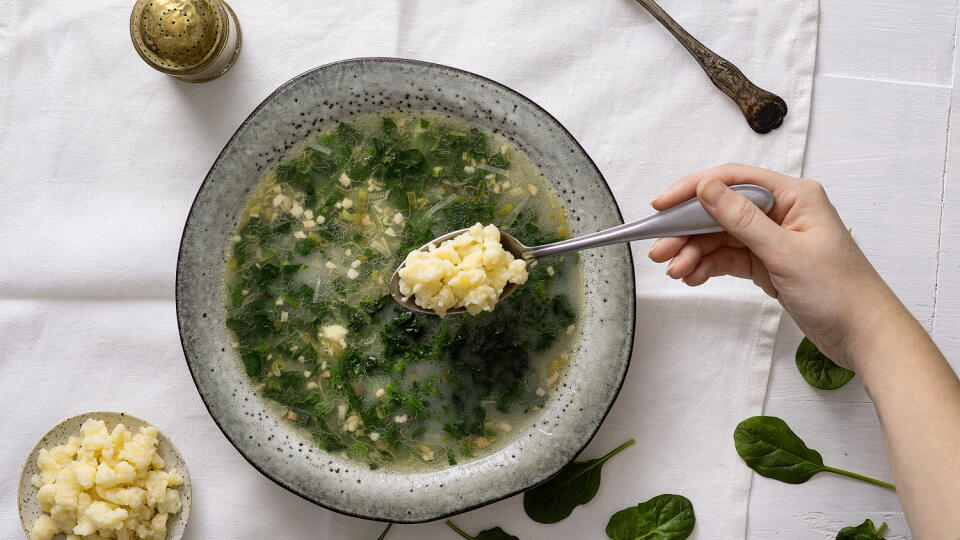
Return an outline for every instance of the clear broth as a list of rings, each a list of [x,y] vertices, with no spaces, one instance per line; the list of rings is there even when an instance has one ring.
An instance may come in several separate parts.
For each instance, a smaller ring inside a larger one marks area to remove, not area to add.
[[[583,275],[577,256],[546,258],[530,268],[530,281],[488,314],[439,317],[408,313],[390,299],[386,285],[407,252],[444,233],[480,222],[495,224],[531,245],[565,238],[567,219],[557,194],[529,158],[501,136],[482,132],[465,122],[446,116],[397,112],[359,116],[335,128],[312,135],[286,153],[278,166],[263,175],[230,242],[225,280],[228,322],[239,357],[255,388],[275,412],[326,450],[366,463],[370,468],[427,469],[456,464],[494,451],[529,425],[561,378],[578,345],[578,321],[583,305]]]

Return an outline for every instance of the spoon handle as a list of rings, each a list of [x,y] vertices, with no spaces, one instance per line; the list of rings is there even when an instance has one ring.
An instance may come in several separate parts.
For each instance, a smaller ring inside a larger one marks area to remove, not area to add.
[[[530,248],[524,254],[524,258],[542,258],[614,244],[652,238],[703,234],[722,231],[723,229],[704,209],[696,197],[671,208],[632,222],[575,238],[554,243]],[[766,213],[773,207],[774,197],[770,191],[757,185],[743,184],[730,187],[746,197]]]
[[[734,64],[721,57],[705,46],[690,34],[653,0],[636,0],[684,46],[699,63],[714,85],[732,99],[741,110],[751,128],[758,133],[765,134],[781,125],[787,112],[787,106],[782,98],[753,84]]]

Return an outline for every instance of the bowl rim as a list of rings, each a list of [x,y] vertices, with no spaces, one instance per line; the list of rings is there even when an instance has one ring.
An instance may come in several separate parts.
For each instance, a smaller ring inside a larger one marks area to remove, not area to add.
[[[631,243],[625,243],[630,267],[629,288],[635,291],[631,294],[630,311],[635,323],[631,327],[625,367],[608,406],[583,444],[564,465],[542,479],[524,488],[427,519],[383,521],[355,512],[331,506],[295,489],[282,480],[273,476],[247,455],[234,440],[211,410],[207,398],[201,390],[188,357],[183,324],[179,308],[181,300],[179,284],[182,270],[183,244],[200,195],[211,178],[214,168],[247,123],[268,103],[290,85],[315,72],[339,65],[366,62],[379,62],[422,66],[441,69],[463,74],[512,93],[549,118],[572,142],[593,169],[613,202],[617,219],[624,223],[623,213],[608,182],[593,159],[568,129],[551,113],[524,94],[502,83],[471,71],[438,63],[401,57],[361,56],[326,63],[302,72],[281,84],[261,101],[239,125],[210,166],[191,203],[185,222],[178,249],[174,291],[178,332],[185,361],[195,386],[207,412],[223,435],[239,454],[258,472],[287,491],[311,503],[339,514],[371,521],[408,524],[429,523],[477,509],[525,492],[553,478],[564,467],[575,461],[596,435],[616,401],[626,380],[635,347],[636,331],[636,287],[635,264]]]

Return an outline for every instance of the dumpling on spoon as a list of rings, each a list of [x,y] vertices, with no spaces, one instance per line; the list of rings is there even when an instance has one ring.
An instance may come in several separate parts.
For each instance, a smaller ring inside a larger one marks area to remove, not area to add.
[[[462,307],[473,316],[483,311],[492,311],[508,282],[521,285],[527,281],[526,262],[504,250],[500,240],[500,230],[493,224],[485,226],[477,222],[465,232],[438,245],[432,244],[424,251],[418,250],[410,252],[398,273],[400,278],[399,286],[405,300],[412,296],[416,304],[422,308],[434,311],[439,316],[444,316],[449,309]]]

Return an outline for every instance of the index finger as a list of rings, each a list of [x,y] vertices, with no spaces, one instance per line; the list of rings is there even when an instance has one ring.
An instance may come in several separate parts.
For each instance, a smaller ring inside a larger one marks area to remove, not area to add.
[[[771,170],[739,164],[731,163],[704,170],[687,176],[677,181],[653,200],[651,204],[658,211],[664,210],[697,196],[697,187],[701,181],[710,178],[714,178],[728,185],[743,184],[754,184],[759,185],[771,191],[774,195],[776,201],[772,214],[777,214],[784,206],[786,191],[793,186],[797,179]]]

